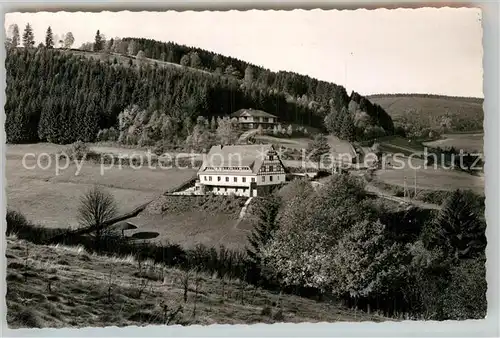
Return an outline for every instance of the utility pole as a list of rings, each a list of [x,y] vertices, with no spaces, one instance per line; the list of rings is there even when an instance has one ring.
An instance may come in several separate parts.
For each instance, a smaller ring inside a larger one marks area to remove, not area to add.
[[[406,185],[406,176],[404,176],[403,189],[404,187],[404,194],[403,198],[406,203],[406,194],[407,190]]]
[[[415,169],[414,176],[414,194],[413,198],[416,198],[417,192],[417,171],[415,167],[414,171]]]
[[[344,62],[344,71],[345,73],[344,86],[347,91],[348,70],[348,63],[350,59],[351,56],[353,56],[353,52],[350,52],[345,61]]]

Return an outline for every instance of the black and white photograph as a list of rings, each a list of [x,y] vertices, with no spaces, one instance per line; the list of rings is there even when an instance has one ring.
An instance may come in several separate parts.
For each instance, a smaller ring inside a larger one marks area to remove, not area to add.
[[[6,231],[6,319],[9,329],[114,327],[182,325],[431,321],[482,319],[487,315],[485,180],[483,89],[483,14],[480,8],[426,8],[413,9],[189,11],[10,12],[4,15],[6,86],[4,107]]]

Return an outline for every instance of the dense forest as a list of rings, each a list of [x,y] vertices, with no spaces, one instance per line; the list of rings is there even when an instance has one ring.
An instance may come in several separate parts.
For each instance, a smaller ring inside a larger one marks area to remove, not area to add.
[[[126,38],[93,43],[92,51],[104,54],[106,58],[90,58],[75,50],[58,50],[41,45],[37,48],[8,48],[6,61],[7,77],[6,123],[7,139],[9,143],[48,141],[58,143],[68,143],[80,140],[88,142],[95,141],[100,130],[119,127],[119,114],[134,106],[146,112],[146,118],[151,115],[160,116],[159,123],[168,126],[168,131],[177,135],[183,141],[190,135],[198,117],[203,116],[208,119],[228,115],[241,108],[261,109],[276,115],[284,123],[306,125],[337,133],[347,124],[352,133],[342,138],[371,138],[374,128],[378,134],[391,134],[394,128],[391,119],[383,109],[354,92],[349,96],[343,87],[301,75],[287,72],[275,73],[242,61],[194,48],[151,40]],[[162,60],[180,64],[184,67],[172,67],[159,66]],[[336,116],[335,123],[325,127],[325,118],[330,115]],[[157,59],[158,62],[133,62],[145,58]],[[122,62],[124,54],[129,62]]]

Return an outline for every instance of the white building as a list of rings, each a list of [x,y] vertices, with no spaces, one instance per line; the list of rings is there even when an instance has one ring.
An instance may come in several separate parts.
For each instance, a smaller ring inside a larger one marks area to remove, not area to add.
[[[198,193],[233,194],[240,196],[257,196],[268,191],[275,186],[285,182],[285,169],[276,151],[272,145],[240,145],[222,146],[213,146],[205,157],[203,164],[198,172],[198,180],[195,188]]]
[[[277,118],[276,116],[260,110],[256,110],[249,108],[251,109],[241,109],[231,114],[231,117],[236,118],[243,129],[255,129],[259,127],[265,129],[269,129],[274,127],[277,123]]]

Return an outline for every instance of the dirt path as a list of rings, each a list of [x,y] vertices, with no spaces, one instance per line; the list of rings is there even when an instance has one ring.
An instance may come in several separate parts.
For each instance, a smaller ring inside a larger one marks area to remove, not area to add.
[[[250,203],[253,198],[254,197],[249,197],[242,208],[239,215],[238,219],[237,224],[243,219],[246,214],[247,209]],[[236,226],[235,227],[236,229]]]
[[[248,230],[243,229],[239,229],[238,226],[244,218],[246,214],[247,209],[253,198],[254,197],[249,197],[243,206],[238,217],[232,229],[232,230],[239,231],[243,231],[248,232]],[[223,239],[229,234],[227,233],[221,237],[219,241],[222,243]]]

